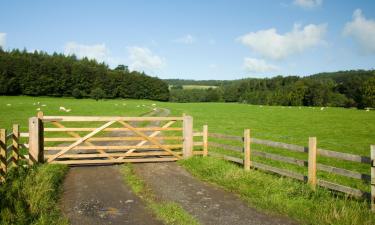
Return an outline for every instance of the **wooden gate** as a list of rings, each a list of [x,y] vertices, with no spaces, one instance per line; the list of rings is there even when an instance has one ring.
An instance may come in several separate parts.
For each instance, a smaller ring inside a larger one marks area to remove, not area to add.
[[[158,162],[175,161],[184,158],[190,157],[193,153],[193,122],[191,116],[175,117],[107,117],[77,116],[44,116],[40,114],[36,117],[30,118],[29,123],[29,152],[32,159],[37,162],[44,161],[51,163],[74,164],[97,164],[131,162]]]

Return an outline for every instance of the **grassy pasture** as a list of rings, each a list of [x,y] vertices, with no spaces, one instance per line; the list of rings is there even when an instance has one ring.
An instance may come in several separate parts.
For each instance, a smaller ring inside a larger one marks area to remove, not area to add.
[[[39,107],[48,115],[137,115],[149,111],[152,104],[171,110],[172,115],[179,115],[186,113],[194,117],[194,128],[201,131],[203,124],[208,124],[210,132],[223,133],[241,136],[244,128],[251,128],[251,137],[307,146],[309,136],[316,136],[318,140],[318,147],[331,150],[369,156],[370,152],[370,145],[375,143],[373,135],[375,131],[375,111],[337,108],[303,107],[260,106],[232,103],[180,103],[158,102],[139,100],[110,100],[96,101],[89,99],[78,100],[69,98],[25,97],[13,97],[1,96],[0,101],[0,127],[10,128],[12,123],[20,123],[24,131],[27,129],[27,118],[36,115],[36,107],[33,103],[47,104],[47,107]],[[250,185],[252,177],[242,173],[239,167],[227,173],[220,168],[230,168],[219,163],[200,161],[195,163],[195,158],[184,164],[195,175],[236,192],[242,197],[257,207],[269,209],[270,211],[288,215],[308,224],[353,224],[360,221],[364,224],[374,223],[374,217],[368,214],[368,203],[361,201],[358,206],[355,200],[353,205],[350,200],[345,199],[338,204],[332,195],[320,192],[316,193],[302,191],[302,198],[300,189],[308,187],[300,182],[264,173],[256,172],[258,185]],[[318,177],[323,179],[363,190],[369,192],[370,183],[324,172],[318,172]],[[369,165],[327,158],[319,157],[317,162],[369,174]],[[284,163],[254,157],[253,160],[274,166],[306,174],[308,169]],[[307,154],[291,152],[275,148],[252,145],[253,149],[275,153],[286,156],[291,156],[301,159],[307,159]],[[311,214],[316,214],[317,221],[311,222],[304,219],[309,214],[296,213],[295,209],[300,208],[301,202],[308,205],[303,210],[311,211]],[[264,191],[257,188],[277,184],[272,190],[276,194],[271,201]],[[227,177],[233,175],[235,185],[230,186],[221,176]],[[345,213],[350,215],[359,215],[350,223],[350,216],[340,219]],[[68,113],[59,111],[60,106],[73,109]],[[218,169],[222,174],[216,175],[204,168],[213,170]],[[242,144],[229,141],[220,142],[239,146]],[[226,151],[227,154],[242,157],[242,154]],[[210,151],[224,152],[220,149],[209,148]],[[315,204],[321,200],[323,206],[319,208]],[[260,198],[255,199],[249,197],[249,193]],[[235,187],[246,187],[246,193],[240,188]],[[270,204],[264,204],[260,202],[267,202]],[[284,196],[284,192],[289,196]]]

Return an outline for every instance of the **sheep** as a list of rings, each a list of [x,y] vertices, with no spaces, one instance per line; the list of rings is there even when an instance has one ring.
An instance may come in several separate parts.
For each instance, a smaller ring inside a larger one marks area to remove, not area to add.
[[[8,102],[7,106],[11,106],[10,102],[9,104]]]
[[[42,109],[38,108],[37,107],[36,111],[40,111]]]
[[[66,108],[62,106],[60,106],[59,110],[64,111],[66,111]]]
[[[46,105],[44,104],[40,105],[43,107],[46,107]]]
[[[324,107],[321,107],[320,110],[324,110]]]
[[[66,109],[65,112],[70,112],[72,110],[70,109]]]

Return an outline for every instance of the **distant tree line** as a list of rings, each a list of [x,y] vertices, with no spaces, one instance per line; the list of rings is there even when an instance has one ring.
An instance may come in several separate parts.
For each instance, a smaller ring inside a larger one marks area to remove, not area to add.
[[[354,107],[361,108],[370,107],[375,108],[375,71],[371,70],[367,71],[363,70],[353,70],[351,71],[342,71],[330,73],[322,73],[306,77],[290,76],[285,77],[279,76],[273,78],[255,79],[252,78],[232,81],[217,81],[213,82],[205,81],[202,83],[194,82],[194,85],[211,85],[215,83],[220,83],[219,87],[214,89],[210,88],[205,90],[199,89],[190,90],[179,88],[170,89],[170,101],[181,102],[237,102],[253,104],[270,105],[301,106],[323,106]],[[169,85],[187,85],[191,83],[173,80]]]
[[[86,98],[90,97],[95,99],[108,98],[121,98],[148,99],[164,101],[168,101],[169,97],[168,85],[163,80],[134,71],[130,72],[126,66],[120,65],[115,69],[110,69],[107,65],[86,58],[78,59],[74,56],[67,56],[55,53],[51,55],[44,52],[37,51],[30,53],[25,50],[21,51],[19,50],[5,51],[0,48],[0,95],[20,95],[43,96],[72,96],[76,98]]]

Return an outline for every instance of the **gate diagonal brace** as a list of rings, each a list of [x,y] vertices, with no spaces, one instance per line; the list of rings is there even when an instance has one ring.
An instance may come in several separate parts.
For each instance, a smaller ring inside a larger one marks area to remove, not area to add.
[[[103,130],[108,127],[112,125],[112,124],[116,122],[117,121],[110,121],[100,127],[96,129],[82,138],[78,140],[72,144],[66,147],[59,152],[48,159],[48,162],[51,162],[68,151],[82,143],[86,140]]]
[[[123,159],[135,151],[137,149],[130,149],[130,150],[126,152],[124,156],[119,157],[115,160],[121,160]],[[167,128],[169,127],[177,121],[169,121],[169,122],[162,126],[162,128]],[[148,136],[150,137],[154,137],[160,134],[162,132],[160,131],[155,131],[150,135]],[[138,146],[142,146],[148,142],[145,140],[142,141],[135,145]]]
[[[178,159],[182,159],[182,157],[167,147],[164,146],[159,142],[153,138],[148,136],[141,132],[137,130],[134,127],[123,121],[119,121],[121,120],[117,121],[122,124],[122,125],[148,141],[156,145],[160,148],[168,152],[172,155],[173,155]]]
[[[103,150],[101,149],[96,150],[105,156],[111,159],[115,159],[113,157],[108,154]],[[66,133],[73,137],[78,138],[82,138],[78,133],[74,132],[68,132]],[[57,127],[60,128],[64,128],[66,127],[61,124],[61,123],[55,121],[51,123]],[[90,142],[86,140],[84,143],[85,144],[89,146],[96,146]]]

